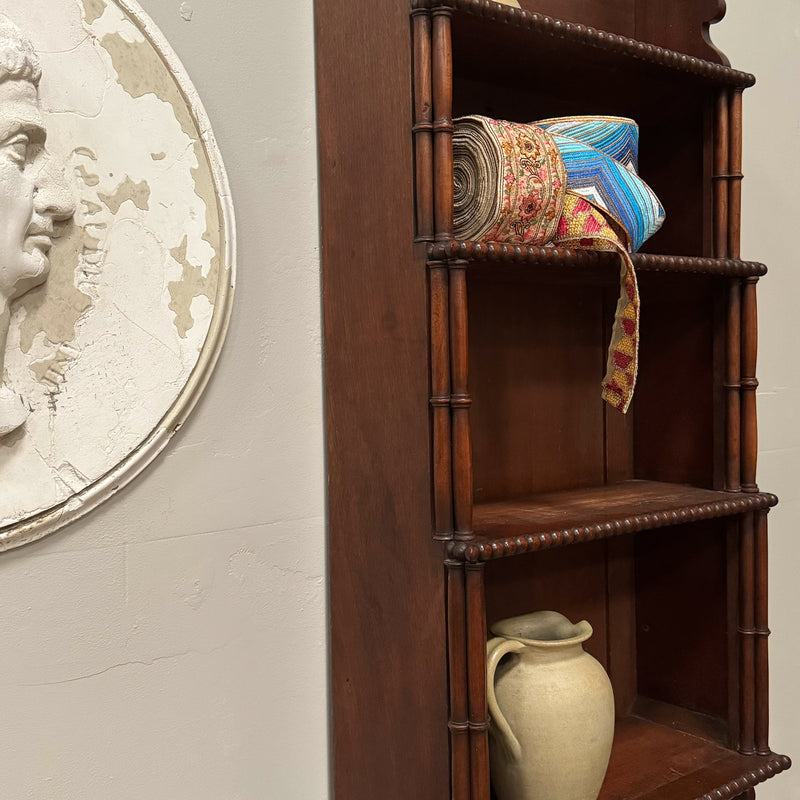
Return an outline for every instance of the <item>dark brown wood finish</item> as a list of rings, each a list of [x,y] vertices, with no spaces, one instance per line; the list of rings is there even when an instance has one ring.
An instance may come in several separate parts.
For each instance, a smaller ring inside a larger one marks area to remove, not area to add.
[[[718,258],[725,258],[728,254],[728,233],[729,169],[729,143],[730,145],[728,90],[722,90],[718,92],[715,117],[714,171],[712,176],[714,197],[714,255]]]
[[[470,800],[470,753],[471,735],[469,715],[467,656],[467,622],[465,570],[462,562],[447,559],[447,608],[450,716],[449,723],[451,750],[451,800]]]
[[[757,321],[756,278],[744,280],[742,295],[742,337],[741,356],[742,360],[741,375],[742,394],[741,401],[741,450],[742,492],[757,492],[756,473],[758,443],[756,405],[756,392],[758,385],[756,374],[757,344]]]
[[[739,680],[740,698],[739,716],[740,730],[738,750],[742,753],[750,755],[755,753],[755,652],[754,644],[755,630],[755,615],[754,514],[748,513],[742,517],[740,524],[739,630],[740,640],[739,644],[740,662]]]
[[[446,261],[429,261],[431,365],[431,397],[433,465],[434,538],[445,540],[453,538],[454,531],[453,516],[453,485],[451,440],[452,428],[451,423],[449,305],[449,272]]]
[[[729,233],[727,255],[733,258],[740,258],[741,210],[742,184],[743,177],[742,172],[742,90],[734,90],[730,92],[729,107],[730,116],[729,129],[729,167],[728,174],[729,194],[728,209]]]
[[[709,37],[709,28],[711,24],[720,20],[725,15],[725,0],[636,0],[636,24],[634,36],[639,39],[725,65],[729,65],[727,58],[714,46]],[[697,36],[698,29],[702,32],[701,36]]]
[[[450,290],[451,396],[453,467],[453,494],[455,539],[466,540],[472,538],[472,511],[473,469],[470,409],[472,402],[468,388],[468,331],[466,261],[453,260],[449,262]]]
[[[432,69],[431,19],[429,14],[422,10],[412,12],[414,56],[414,128],[417,237],[417,241],[429,241],[434,239],[433,178],[433,129]]]
[[[635,717],[630,717],[618,723],[608,772],[598,800],[629,800],[634,797],[649,800],[732,800],[753,786],[788,768],[790,761],[784,756],[748,757],[736,754],[703,738]]]
[[[484,564],[469,564],[465,566],[466,578],[467,632],[467,672],[469,680],[470,771],[471,800],[489,800],[489,766],[488,733],[489,722],[487,707],[486,682],[486,619],[484,585]]]
[[[525,11],[482,0],[353,0],[344,7],[317,3],[322,233],[329,494],[334,789],[336,798],[490,800],[485,659],[487,622],[548,607],[590,622],[595,632],[586,646],[612,676],[618,720],[614,751],[600,800],[753,800],[753,786],[790,766],[768,747],[766,511],[778,501],[755,485],[756,283],[767,268],[739,258],[741,187],[741,95],[754,77],[731,68],[708,38],[708,28],[725,10],[720,0],[522,0]],[[633,260],[640,278],[642,317],[639,381],[632,411],[623,417],[599,400],[620,268],[613,254],[453,240],[452,118],[468,112],[522,121],[563,114],[599,113],[634,116],[641,128],[640,172],[667,206],[667,223]]]
[[[755,595],[754,628],[755,646],[754,660],[755,682],[754,694],[755,698],[755,710],[754,734],[756,754],[763,755],[769,753],[769,685],[768,640],[770,633],[768,625],[768,556],[767,511],[755,512],[754,551]]]
[[[428,413],[429,383],[428,305],[424,245],[415,245],[411,21],[407,5],[393,1],[352,0],[345,4],[317,3],[315,11],[319,132],[328,493],[333,789],[336,799],[369,800],[378,796],[447,798],[449,791],[445,601],[441,544],[433,541]]]
[[[726,401],[726,474],[725,487],[728,491],[737,492],[741,489],[741,310],[741,281],[732,278],[728,284],[726,340],[726,374],[725,379]]]
[[[435,238],[439,240],[446,240],[451,237],[453,223],[452,108],[452,69],[451,8],[444,6],[437,6],[432,10],[433,74],[432,83],[434,147],[434,204]]]

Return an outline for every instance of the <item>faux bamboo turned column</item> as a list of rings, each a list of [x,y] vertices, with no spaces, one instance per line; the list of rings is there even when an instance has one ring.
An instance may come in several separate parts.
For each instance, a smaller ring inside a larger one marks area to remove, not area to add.
[[[443,261],[432,261],[428,263],[429,269],[431,342],[431,391],[433,454],[433,498],[435,538],[445,540],[453,538],[453,485],[452,480],[451,429],[449,302],[449,272],[447,263]]]
[[[462,540],[472,538],[472,464],[469,410],[471,402],[468,390],[468,365],[466,261],[456,259],[449,262],[450,356],[450,387],[452,450],[453,513],[454,537]],[[433,76],[432,80],[434,148],[434,204],[435,238],[438,242],[452,239],[453,218],[452,75],[451,8],[437,6],[432,12]]]
[[[741,423],[741,474],[742,492],[757,492],[756,473],[758,438],[757,434],[756,393],[758,382],[756,378],[757,343],[757,312],[756,293],[757,277],[749,277],[744,281],[742,293],[742,310]]]
[[[757,277],[749,277],[743,283],[741,298],[741,422],[741,490],[747,492],[758,492],[756,480],[757,443],[756,390],[758,386],[756,375],[757,341],[757,316],[756,291]],[[742,165],[742,90],[731,91],[729,102],[729,196],[728,255],[733,258],[740,258],[740,232]]]
[[[432,427],[434,538],[445,540],[453,537],[450,396],[449,298],[447,264],[443,261],[430,261],[429,270],[431,343],[431,389]],[[435,226],[434,209],[434,129],[432,19],[427,9],[416,9],[412,14],[414,49],[414,76],[416,187],[417,241],[430,241],[434,239]],[[447,33],[440,20],[437,24],[437,40],[446,52],[438,54],[437,70],[441,68],[441,58],[446,56]],[[437,113],[447,112],[447,87],[437,83]]]
[[[452,9],[440,6],[432,9],[432,66],[433,136],[433,194],[435,237],[436,241],[446,241],[452,238],[453,216],[453,197],[452,136],[453,132],[452,113],[452,52],[451,25]]]
[[[467,666],[467,627],[465,570],[462,562],[449,559],[445,562],[447,577],[447,610],[449,689],[449,721],[451,756],[451,800],[470,800],[470,735]]]
[[[431,20],[427,9],[417,9],[412,12],[413,45],[414,59],[414,127],[416,199],[416,241],[432,241],[434,237],[433,184],[433,128],[432,83]]]
[[[739,681],[739,721],[740,725],[738,750],[743,754],[750,755],[755,754],[755,648],[754,644],[755,632],[755,555],[754,514],[750,512],[742,516],[740,523],[739,574],[739,652],[740,658]]]
[[[770,753],[768,741],[769,715],[769,684],[768,639],[770,632],[768,625],[768,560],[767,511],[760,511],[755,514],[754,568],[755,576],[755,611],[754,615],[755,627],[754,637],[755,679],[755,708],[754,735],[756,752],[762,756]]]
[[[714,159],[713,185],[714,193],[714,255],[718,258],[727,257],[728,235],[729,161],[729,111],[728,94],[726,90],[721,90],[718,95],[715,116]]]
[[[467,669],[469,689],[470,765],[470,800],[489,800],[490,796],[489,784],[488,718],[486,684],[486,623],[484,585],[484,564],[466,564],[467,640]]]
[[[738,89],[731,92],[729,100],[729,127],[728,212],[729,216],[728,233],[728,255],[732,258],[740,258],[741,207],[742,187],[742,90]]]
[[[740,446],[741,420],[740,416],[741,370],[741,283],[737,278],[728,279],[728,295],[727,299],[725,388],[726,398],[726,426],[725,487],[727,491],[737,492],[741,489],[740,466]],[[730,233],[729,229],[730,125],[729,97],[727,90],[721,90],[718,95],[715,114],[714,157],[713,185],[714,193],[714,255],[718,258],[728,257]]]
[[[467,262],[462,260],[450,260],[449,265],[451,368],[451,397],[453,494],[454,536],[458,541],[472,539],[473,477],[470,420],[469,415],[471,400],[468,390],[468,328],[466,272]]]

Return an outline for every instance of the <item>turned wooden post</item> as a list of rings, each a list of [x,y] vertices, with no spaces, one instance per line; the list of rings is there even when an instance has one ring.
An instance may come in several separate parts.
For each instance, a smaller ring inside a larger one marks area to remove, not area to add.
[[[733,278],[728,280],[726,338],[726,371],[724,384],[726,395],[726,457],[725,490],[738,493],[741,489],[741,281]]]
[[[755,620],[754,613],[755,609],[754,516],[753,511],[742,516],[740,524],[739,571],[739,638],[740,660],[739,678],[740,708],[739,712],[740,730],[738,750],[743,754],[750,755],[755,754],[755,665],[754,652]]]
[[[449,261],[449,274],[451,374],[452,456],[454,520],[454,538],[463,540],[472,538],[473,480],[472,450],[469,413],[471,400],[468,390],[468,322],[466,268],[468,262],[458,259]]]
[[[767,755],[771,752],[768,743],[769,713],[769,684],[768,639],[770,632],[768,625],[768,559],[767,510],[756,512],[755,517],[754,569],[755,573],[755,612],[754,616],[755,640],[755,750],[760,755]]]
[[[432,44],[433,50],[432,71],[433,128],[434,204],[435,239],[443,242],[452,238],[453,216],[453,180],[452,143],[453,133],[452,110],[452,53],[451,26],[452,8],[439,6],[432,9]]]
[[[714,161],[713,181],[714,199],[714,255],[718,258],[723,258],[727,256],[728,238],[729,160],[729,107],[727,90],[721,90],[718,95],[715,114]]]
[[[757,348],[757,308],[756,291],[757,277],[748,277],[743,283],[742,302],[741,407],[741,474],[742,492],[757,492],[756,474],[758,442],[757,427],[756,394],[758,383],[756,376]]]
[[[462,562],[449,559],[445,562],[447,578],[447,607],[449,694],[449,723],[451,754],[451,800],[470,800],[470,735],[467,669],[467,627],[465,570]]]
[[[416,215],[416,241],[432,241],[434,237],[433,184],[433,128],[431,19],[427,9],[415,9],[412,13],[414,69],[414,124],[413,128],[415,149]]]
[[[728,219],[729,217],[727,255],[732,258],[740,258],[741,208],[742,186],[742,89],[736,89],[731,92],[729,100],[730,115],[729,120],[729,149],[728,188],[729,192],[728,205]]]
[[[433,469],[433,502],[435,538],[444,540],[453,538],[453,493],[451,443],[449,305],[449,273],[447,263],[443,261],[429,261],[431,377],[432,437]]]
[[[490,796],[489,784],[488,717],[486,687],[486,620],[483,573],[484,564],[466,564],[467,616],[467,635],[468,657],[467,671],[469,684],[470,769],[471,800],[489,800]]]

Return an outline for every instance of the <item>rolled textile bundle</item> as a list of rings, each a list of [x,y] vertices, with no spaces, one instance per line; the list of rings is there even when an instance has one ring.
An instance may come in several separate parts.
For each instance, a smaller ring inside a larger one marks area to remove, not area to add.
[[[624,413],[628,410],[636,383],[640,308],[635,272],[627,251],[635,249],[661,226],[665,214],[656,196],[637,175],[638,128],[632,119],[611,117],[576,117],[545,120],[540,123],[521,124],[472,115],[456,120],[453,141],[454,175],[454,233],[458,238],[525,244],[616,251],[621,257],[621,287],[603,385],[602,398]]]
[[[520,124],[478,116],[470,116],[456,120],[453,143],[454,191],[454,230],[459,238],[541,245],[552,241],[563,205],[563,197],[566,186],[566,169],[552,135],[537,126]]]

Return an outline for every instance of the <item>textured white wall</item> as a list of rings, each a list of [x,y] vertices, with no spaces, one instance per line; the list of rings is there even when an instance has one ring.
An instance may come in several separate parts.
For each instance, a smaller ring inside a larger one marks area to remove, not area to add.
[[[770,514],[770,567],[771,745],[774,750],[800,758],[800,641],[798,637],[798,565],[800,554],[797,532],[800,527],[800,433],[800,350],[797,329],[800,282],[796,237],[798,232],[796,191],[800,181],[800,4],[797,0],[729,0],[726,18],[711,30],[714,42],[727,54],[733,65],[756,74],[758,83],[744,94],[743,220],[742,257],[765,262],[771,272],[759,283],[759,422],[760,428],[759,485],[779,495],[781,502]],[[758,789],[759,800],[800,799],[800,772],[795,768]]]
[[[166,455],[119,496],[85,520],[35,545],[0,556],[0,679],[3,701],[0,717],[0,797],[16,800],[130,799],[209,800],[314,800],[327,797],[326,632],[324,566],[324,498],[312,11],[312,0],[286,2],[190,0],[191,22],[181,17],[181,0],[141,0],[185,64],[207,108],[228,170],[238,219],[239,276],[231,328],[223,355],[203,400]]]

